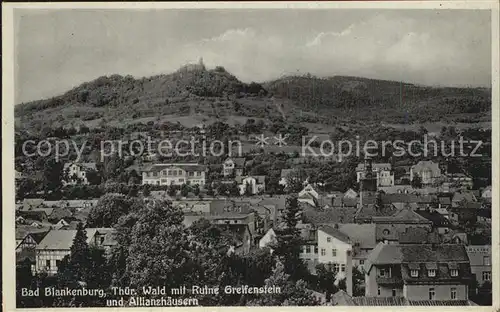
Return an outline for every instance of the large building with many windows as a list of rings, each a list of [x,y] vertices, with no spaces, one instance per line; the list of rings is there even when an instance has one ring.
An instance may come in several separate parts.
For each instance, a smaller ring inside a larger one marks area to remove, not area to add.
[[[195,163],[181,163],[177,164],[156,164],[151,166],[141,173],[143,179],[142,184],[163,185],[180,185],[187,184],[203,186],[205,185],[206,177],[206,167]]]
[[[403,297],[409,300],[468,300],[468,290],[472,277],[469,259],[465,247],[458,244],[389,244],[379,243],[369,256],[365,264],[365,296],[370,297]]]

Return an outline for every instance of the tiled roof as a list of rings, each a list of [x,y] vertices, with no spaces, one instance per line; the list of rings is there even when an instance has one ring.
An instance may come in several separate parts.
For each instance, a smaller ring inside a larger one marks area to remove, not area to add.
[[[428,262],[469,262],[469,260],[465,249],[463,245],[453,244],[440,244],[433,246],[430,244],[421,244],[417,245],[400,245],[402,257],[401,262],[421,262],[419,263]]]
[[[355,218],[355,219],[360,220],[365,220],[370,219],[370,220],[374,217],[391,216],[396,212],[396,208],[392,205],[391,204],[385,205],[380,206],[382,207],[378,207],[374,204],[363,205],[356,213]],[[364,204],[364,199],[363,202]]]
[[[348,224],[339,224],[339,231],[347,235],[350,239],[352,243],[359,243],[359,248],[373,248],[376,246],[375,233],[375,224],[364,224],[350,223]]]
[[[347,243],[348,241],[349,243],[349,236],[348,236],[337,229],[336,229],[333,227],[325,225],[318,227],[318,230],[320,230],[337,239]]]
[[[36,248],[38,250],[46,250],[44,249],[53,250],[69,250],[73,244],[73,240],[76,234],[77,230],[51,230],[38,245]],[[99,229],[97,228],[89,228],[85,230],[87,235],[87,243],[90,243],[93,238],[95,234]]]
[[[360,306],[402,306],[407,305],[407,300],[403,297],[353,297],[352,299],[355,305]]]
[[[476,306],[478,305],[469,300],[408,300],[403,297],[353,297],[352,300],[353,304],[359,306]],[[349,301],[346,302],[349,303],[344,305],[351,305]]]
[[[156,164],[147,169],[143,170],[146,172],[158,172],[165,169],[172,168],[179,168],[187,172],[201,172],[206,170],[206,166],[193,163],[194,164],[190,164],[184,163],[186,164]]]
[[[332,209],[318,210],[306,204],[302,203],[300,205],[303,209],[303,214],[302,214],[304,222],[316,224],[341,223],[353,223],[356,210],[350,207],[340,207]]]
[[[379,243],[372,251],[365,262],[364,268],[367,273],[370,270],[372,265],[377,264],[396,264],[401,263],[402,254],[400,249],[398,245]]]
[[[432,222],[417,213],[409,209],[402,209],[398,211],[391,215],[380,215],[382,216],[377,215],[372,217],[374,223],[380,223],[387,222],[394,223],[403,223],[408,224],[412,223],[417,224],[429,224]]]

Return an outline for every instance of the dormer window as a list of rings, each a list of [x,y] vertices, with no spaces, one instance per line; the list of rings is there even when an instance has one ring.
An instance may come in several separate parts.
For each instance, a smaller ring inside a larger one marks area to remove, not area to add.
[[[411,270],[410,273],[411,277],[418,277],[418,270]]]
[[[435,277],[436,275],[436,270],[432,269],[428,270],[428,276],[431,277]]]
[[[450,275],[453,277],[457,277],[458,275],[458,269],[453,269],[450,271]]]

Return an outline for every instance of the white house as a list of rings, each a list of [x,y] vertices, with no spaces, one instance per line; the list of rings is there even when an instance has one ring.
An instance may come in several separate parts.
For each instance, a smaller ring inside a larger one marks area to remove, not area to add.
[[[259,241],[259,248],[264,248],[276,243],[277,241],[277,237],[275,232],[271,227],[266,233]]]
[[[265,176],[237,176],[235,179],[238,185],[239,190],[241,195],[243,195],[248,192],[253,195],[263,193],[265,190]]]
[[[394,174],[391,169],[392,167],[390,163],[373,163],[372,166],[372,172],[376,174],[377,186],[385,187],[394,185]],[[358,183],[365,178],[366,172],[365,163],[359,163],[356,169],[357,179]]]
[[[337,281],[344,278],[346,279],[347,293],[352,296],[352,253],[353,249],[348,236],[337,229],[333,227],[324,225],[318,228],[317,234],[318,254],[318,262],[328,265],[337,273]]]
[[[419,161],[416,165],[412,166],[410,170],[410,178],[411,182],[417,174],[421,179],[423,185],[433,184],[438,181],[441,177],[441,169],[439,168],[439,164],[432,161]]]
[[[203,186],[205,185],[206,177],[205,178],[206,167],[195,163],[179,163],[177,164],[156,164],[145,169],[142,174],[143,179],[142,184],[165,185],[180,185],[187,184]]]
[[[314,190],[313,186],[311,184],[307,184],[298,194],[298,201],[301,202],[311,204],[309,205],[315,206],[316,202],[319,198],[319,194],[318,192]]]
[[[40,273],[45,272],[50,275],[56,274],[58,272],[58,268],[62,260],[65,256],[70,254],[70,249],[73,243],[77,230],[51,230],[36,247],[35,251],[36,255],[35,266],[35,272]],[[111,233],[115,230],[111,228],[86,228],[87,238],[87,243],[95,245],[109,251],[108,247],[114,244]]]
[[[63,180],[63,184],[67,185],[68,184],[88,184],[87,175],[89,171],[97,171],[96,163],[92,162],[88,163],[82,163],[70,162],[64,164],[64,171],[67,177]]]

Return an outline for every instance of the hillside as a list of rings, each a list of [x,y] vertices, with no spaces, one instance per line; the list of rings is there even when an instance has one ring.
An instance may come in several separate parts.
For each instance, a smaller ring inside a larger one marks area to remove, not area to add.
[[[302,109],[315,111],[321,114],[327,114],[333,111],[342,112],[357,116],[372,116],[385,120],[392,114],[397,118],[403,116],[407,118],[419,118],[410,121],[422,121],[427,118],[435,122],[436,117],[448,115],[481,115],[487,119],[491,109],[491,90],[482,88],[446,88],[422,86],[401,82],[380,80],[354,77],[338,76],[322,78],[307,75],[303,76],[292,76],[269,82],[263,86],[277,97],[291,99]]]
[[[284,117],[289,121],[335,124],[335,120],[363,120],[369,122],[409,123],[453,119],[464,122],[489,121],[491,101],[490,90],[475,88],[435,88],[397,82],[353,77],[337,76],[326,78],[318,78],[310,75],[286,77],[262,84],[254,83],[244,83],[221,67],[209,70],[202,64],[186,65],[172,74],[136,79],[131,76],[115,75],[94,80],[80,85],[62,95],[49,99],[15,105],[16,127],[36,129],[46,126],[75,125],[84,123],[90,126],[109,124],[117,125],[138,120],[160,120],[164,118],[195,116],[201,122],[229,119],[239,116],[268,119],[274,117]]]

